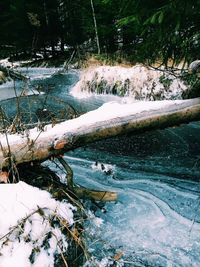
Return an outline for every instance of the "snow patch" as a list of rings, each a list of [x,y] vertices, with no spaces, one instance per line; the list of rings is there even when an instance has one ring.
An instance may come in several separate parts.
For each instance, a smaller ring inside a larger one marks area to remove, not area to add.
[[[55,256],[60,253],[58,243],[62,243],[62,251],[67,251],[68,245],[66,238],[62,233],[59,227],[53,224],[56,217],[63,218],[69,225],[73,225],[73,212],[74,208],[70,203],[55,201],[48,192],[47,192],[31,186],[23,182],[19,182],[18,184],[9,184],[0,186],[0,256],[0,267],[12,267],[16,265],[16,263],[21,267],[25,267],[32,266],[36,267],[43,266],[54,266]]]
[[[113,266],[113,260],[112,260],[108,257],[104,257],[103,259],[99,260],[97,258],[93,257],[92,256],[91,260],[86,262],[83,267],[95,267],[93,266],[100,267],[106,267]],[[119,266],[117,262],[115,265],[117,267]],[[123,266],[122,264],[121,266]]]

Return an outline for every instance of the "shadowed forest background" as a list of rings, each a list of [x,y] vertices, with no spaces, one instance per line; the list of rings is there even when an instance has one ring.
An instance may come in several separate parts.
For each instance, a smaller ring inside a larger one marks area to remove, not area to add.
[[[200,56],[199,42],[200,36],[199,30],[200,26],[200,1],[193,0],[189,1],[183,0],[174,0],[176,1],[163,0],[156,1],[132,0],[64,0],[1,0],[0,7],[0,37],[0,57],[11,56],[16,59],[19,55],[25,57],[36,56],[36,52],[41,52],[46,57],[51,56],[55,57],[62,55],[69,55],[70,50],[85,54],[85,52],[97,52],[106,55],[115,55],[114,57],[119,60],[122,56],[129,59],[132,62],[142,62],[151,63],[159,59],[159,62],[166,64],[170,58],[175,65],[181,61],[186,62],[191,62]]]

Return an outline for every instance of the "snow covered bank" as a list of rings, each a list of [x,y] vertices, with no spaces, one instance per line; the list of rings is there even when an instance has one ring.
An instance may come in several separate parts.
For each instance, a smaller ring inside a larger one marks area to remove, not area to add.
[[[92,94],[90,93],[101,94],[113,94],[121,96],[129,96],[137,100],[152,100],[175,99],[182,99],[182,95],[188,89],[184,82],[172,75],[164,72],[155,70],[145,67],[141,65],[136,65],[136,66],[129,68],[118,66],[102,66],[95,68],[90,68],[83,72],[80,80],[75,86],[72,91],[72,94],[77,97],[81,97],[86,96],[85,93]]]
[[[68,248],[68,242],[65,235],[62,233],[59,221],[61,220],[69,226],[73,224],[73,207],[70,203],[56,201],[55,199],[51,198],[51,195],[47,192],[31,186],[23,182],[16,184],[0,185],[0,267],[11,267],[15,266],[26,267],[32,266],[36,267],[47,266],[54,266],[59,255],[66,252]]]

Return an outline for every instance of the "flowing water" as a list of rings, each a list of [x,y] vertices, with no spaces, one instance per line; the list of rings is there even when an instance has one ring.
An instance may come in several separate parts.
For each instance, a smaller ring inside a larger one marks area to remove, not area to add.
[[[200,146],[199,142],[200,132],[200,121],[178,127],[154,131],[138,135],[129,135],[103,141],[66,153],[65,158],[74,170],[75,182],[86,187],[94,189],[116,191],[119,199],[114,203],[99,204],[87,202],[86,204],[96,216],[85,223],[85,234],[89,250],[96,261],[97,266],[111,266],[113,259],[117,260],[112,266],[147,266],[172,267],[176,266],[183,267],[200,267],[200,185],[199,181],[200,175]],[[68,102],[81,112],[94,109],[106,101],[114,100],[121,101],[118,97],[110,96],[95,96],[80,100],[73,97],[68,93],[78,80],[78,72],[72,71],[52,75],[56,69],[33,68],[29,70],[21,69],[31,76],[29,84],[31,94],[39,89],[40,93],[56,95]],[[0,99],[11,97],[12,88],[7,85],[0,85]],[[20,92],[21,82],[17,86],[17,92]],[[102,224],[97,218],[102,219]],[[90,266],[94,266],[93,262]]]

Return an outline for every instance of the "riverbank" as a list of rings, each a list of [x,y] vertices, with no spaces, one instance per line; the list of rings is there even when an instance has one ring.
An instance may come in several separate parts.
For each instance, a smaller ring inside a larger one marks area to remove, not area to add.
[[[69,229],[78,243],[82,234],[87,242],[86,249],[91,257],[91,262],[85,266],[110,266],[115,265],[126,266],[126,261],[133,265],[166,267],[167,264],[184,265],[186,258],[188,265],[198,266],[199,252],[199,214],[197,210],[199,189],[199,122],[162,130],[152,131],[145,134],[141,133],[137,135],[120,137],[110,140],[103,141],[66,153],[64,158],[73,169],[76,184],[97,190],[103,190],[114,191],[118,193],[118,201],[103,204],[89,201],[83,202],[88,215],[83,212],[81,217],[75,212],[73,217],[77,227]],[[98,102],[102,95],[98,95],[94,98],[80,101],[70,95],[71,88],[79,78],[73,72],[66,72],[53,75],[56,69],[44,68],[32,68],[25,70],[31,78],[30,83],[42,85],[46,90],[42,96],[41,105],[48,104],[51,96],[55,94],[63,100],[69,101],[73,99],[75,107],[82,107],[87,101],[88,109],[91,109],[90,102],[94,102],[91,108],[95,109],[103,103]],[[24,181],[34,187],[38,186],[44,191],[51,189],[54,194],[60,188],[67,198],[63,203],[70,203],[70,197],[65,189],[66,181],[66,175],[57,161],[53,160],[44,162],[43,165],[50,167],[53,172],[59,175],[64,187],[60,186],[57,179],[54,187],[52,184],[52,174],[49,170],[41,174],[36,172],[42,166],[38,165],[23,166],[21,172],[24,177]],[[35,261],[40,253],[48,251],[48,241],[53,239],[48,236],[43,246],[39,247],[40,252],[35,251]],[[11,102],[5,102],[6,112],[16,105],[16,98]],[[23,96],[24,101],[29,99],[32,107],[37,96]],[[96,118],[102,113],[108,116],[110,109],[107,103],[107,109],[101,109]],[[56,110],[54,97],[49,105],[44,107],[50,110],[52,105]],[[57,227],[65,233],[66,228],[56,222]],[[19,234],[24,237],[22,229],[17,228]],[[61,252],[60,255],[61,262],[59,266],[64,265]],[[21,81],[16,81],[15,85],[21,87]],[[63,243],[57,242],[57,250],[60,251],[59,245]],[[22,106],[25,112],[31,108]],[[4,202],[9,203],[9,194]],[[76,267],[83,266],[76,262]],[[71,203],[79,211],[79,207]],[[21,98],[18,104],[23,104]],[[8,246],[13,246],[11,240]],[[68,259],[69,255],[62,254]],[[76,242],[72,248],[76,249]],[[119,112],[117,104],[115,109]],[[26,200],[23,205],[27,206]],[[72,267],[73,263],[67,264]]]
[[[63,57],[44,59],[10,62],[8,58],[0,61],[0,65],[9,69],[16,69],[19,67],[55,67],[64,72],[70,69],[76,69],[80,70],[81,76],[80,80],[72,91],[73,95],[77,97],[94,94],[114,94],[122,97],[127,96],[135,100],[146,100],[151,101],[169,99],[186,99],[200,96],[199,88],[200,84],[200,80],[193,74],[188,73],[187,68],[183,69],[183,64],[181,63],[177,66],[173,66],[173,62],[169,60],[167,68],[161,65],[158,61],[152,66],[130,62],[127,59],[115,56],[93,55],[87,55],[83,57],[78,57],[73,54],[68,58]],[[9,74],[4,72],[0,78],[1,82],[5,82]],[[19,73],[18,78],[20,78],[20,72]]]
[[[73,196],[69,197],[70,192],[66,188],[66,184],[61,184],[59,176],[48,168],[37,164],[33,166],[25,165],[18,167],[19,177],[20,181],[16,183],[11,183],[4,185],[0,184],[0,199],[1,203],[0,210],[2,215],[0,221],[1,228],[0,233],[1,254],[0,259],[1,266],[10,266],[18,262],[21,267],[36,266],[52,266],[56,267],[65,266],[82,266],[87,257],[87,250],[84,244],[81,232],[83,219],[87,217],[86,212],[79,201],[74,199]]]

